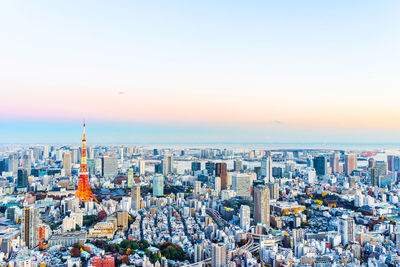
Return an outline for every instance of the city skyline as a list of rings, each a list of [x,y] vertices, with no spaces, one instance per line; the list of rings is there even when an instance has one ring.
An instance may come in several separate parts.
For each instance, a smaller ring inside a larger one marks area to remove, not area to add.
[[[75,138],[81,121],[85,118],[91,126],[93,142],[117,143],[212,143],[337,142],[396,143],[400,128],[397,123],[400,110],[397,103],[399,83],[396,75],[400,60],[398,51],[400,31],[397,15],[400,3],[393,1],[382,3],[367,1],[324,3],[300,3],[293,1],[282,3],[254,1],[246,3],[219,2],[185,3],[177,1],[167,5],[162,3],[121,2],[117,5],[105,2],[79,3],[79,9],[74,5],[78,2],[38,5],[27,2],[5,2],[1,4],[0,19],[4,40],[0,44],[0,85],[2,92],[0,103],[0,143],[79,143]]]

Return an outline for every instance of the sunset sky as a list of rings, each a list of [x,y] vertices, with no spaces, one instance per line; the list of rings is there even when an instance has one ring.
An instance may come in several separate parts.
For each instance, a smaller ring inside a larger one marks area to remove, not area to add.
[[[88,141],[101,143],[232,142],[400,142],[400,1],[394,1],[175,1],[1,1],[0,7],[0,143],[14,143],[79,142],[83,118],[87,123]]]

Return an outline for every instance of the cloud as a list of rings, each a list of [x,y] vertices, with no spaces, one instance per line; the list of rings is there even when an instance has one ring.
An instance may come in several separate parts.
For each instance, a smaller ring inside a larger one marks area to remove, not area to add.
[[[118,95],[122,95],[126,93],[124,91],[120,91],[119,90]]]
[[[274,120],[273,123],[276,124],[282,124],[285,122],[278,120]]]

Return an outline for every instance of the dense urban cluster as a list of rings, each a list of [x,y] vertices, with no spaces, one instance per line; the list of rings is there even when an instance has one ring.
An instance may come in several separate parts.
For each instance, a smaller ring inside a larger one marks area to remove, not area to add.
[[[125,145],[114,146],[88,145],[84,141],[81,146],[31,145],[2,145],[0,155],[0,242],[1,246],[0,266],[211,266],[215,267],[226,266],[396,266],[400,264],[400,248],[399,185],[400,157],[394,152],[383,150],[364,150],[292,149],[277,150],[240,148],[159,148]]]

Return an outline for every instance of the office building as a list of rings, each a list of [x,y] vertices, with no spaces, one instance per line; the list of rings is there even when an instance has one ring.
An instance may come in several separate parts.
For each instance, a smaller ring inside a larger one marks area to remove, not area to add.
[[[350,176],[353,171],[357,169],[357,158],[355,154],[346,154],[345,156],[344,169],[345,175]]]
[[[118,159],[114,157],[110,157],[104,156],[102,159],[102,173],[103,177],[115,177],[118,173]]]
[[[380,176],[386,176],[388,173],[388,164],[386,162],[382,161],[376,161],[375,163],[375,167],[373,167],[377,170],[377,174],[378,178]]]
[[[332,172],[332,173],[336,174],[339,173],[339,167],[340,153],[338,152],[334,152],[336,153],[331,154],[330,159],[330,165]]]
[[[355,224],[354,219],[346,217],[343,217],[339,219],[338,224],[338,234],[341,236],[342,240],[342,244],[345,246],[351,242],[354,242],[355,240]]]
[[[212,243],[212,267],[220,267],[225,266],[227,262],[226,257],[227,256],[226,245],[221,243],[219,244]]]
[[[220,163],[216,163],[215,166],[215,176],[221,178],[221,188],[222,190],[227,189],[227,167],[226,163],[222,163],[224,162]]]
[[[164,194],[164,176],[160,174],[155,174],[153,178],[153,196],[163,196]]]
[[[250,175],[242,173],[237,173],[232,176],[232,188],[236,193],[237,196],[244,198],[250,198],[251,196],[251,190],[250,186],[252,183],[252,178]]]
[[[17,188],[24,188],[26,189],[28,185],[28,175],[27,170],[23,169],[19,169],[17,175]]]
[[[138,163],[139,167],[139,175],[141,176],[145,175],[146,171],[146,161],[142,159],[140,159]]]
[[[27,170],[28,176],[31,174],[31,156],[27,154],[25,154],[24,156],[23,154],[23,159],[22,168],[26,170]]]
[[[132,168],[130,168],[128,169],[127,178],[127,186],[128,188],[132,188],[134,183],[134,172]]]
[[[192,162],[191,164],[191,168],[192,172],[200,171],[201,169],[201,162]]]
[[[272,158],[270,154],[268,152],[267,155],[262,158],[261,165],[261,175],[266,183],[270,182],[274,182],[274,180],[272,174]]]
[[[22,239],[27,247],[31,249],[32,249],[38,246],[39,242],[39,225],[40,221],[39,216],[39,212],[37,208],[33,206],[28,206],[30,207],[25,207],[23,213],[21,227],[21,233]]]
[[[117,226],[123,230],[125,230],[124,231],[128,229],[128,212],[126,211],[118,211],[117,214]]]
[[[211,161],[209,161],[205,163],[205,167],[208,173],[209,176],[214,175],[215,167],[215,163]]]
[[[273,200],[277,200],[279,197],[279,184],[275,182],[276,183],[268,183],[267,185],[269,189],[270,193],[270,199]]]
[[[134,210],[138,210],[140,209],[140,205],[141,193],[140,186],[138,185],[134,185],[131,190],[131,208]]]
[[[18,168],[18,155],[15,153],[13,153],[9,155],[8,160],[8,172],[11,172],[13,176],[17,174]]]
[[[71,151],[64,151],[63,156],[63,165],[64,173],[66,177],[70,177],[71,176],[72,162],[72,158]]]
[[[254,219],[255,223],[260,223],[267,226],[268,228],[270,225],[270,193],[268,187],[263,185],[259,185],[255,187],[254,192]]]
[[[247,231],[250,227],[250,207],[246,205],[241,205],[240,208],[240,224],[241,228]]]
[[[167,175],[173,173],[174,173],[173,166],[173,155],[165,155],[164,159],[162,161],[162,165],[163,175]]]
[[[243,163],[242,160],[235,160],[234,163],[234,170],[235,172],[239,172],[242,171],[243,167]]]
[[[317,175],[320,176],[324,176],[328,174],[328,168],[327,159],[325,156],[321,155],[322,156],[318,156],[313,159],[313,165]]]

